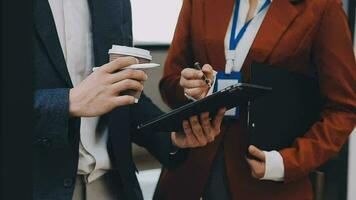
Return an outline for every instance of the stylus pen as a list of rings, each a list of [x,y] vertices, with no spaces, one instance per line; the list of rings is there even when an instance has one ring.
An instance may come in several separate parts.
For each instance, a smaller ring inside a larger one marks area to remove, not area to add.
[[[209,79],[205,74],[204,72],[203,75],[202,80],[206,81],[205,82],[209,87],[210,89],[212,86]],[[195,62],[194,67],[197,71],[198,70],[202,71],[202,69],[199,62]]]

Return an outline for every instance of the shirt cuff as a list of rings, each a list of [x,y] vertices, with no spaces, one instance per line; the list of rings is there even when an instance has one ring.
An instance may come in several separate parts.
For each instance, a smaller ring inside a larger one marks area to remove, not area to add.
[[[284,166],[283,159],[280,153],[276,151],[268,151],[270,152],[264,151],[266,160],[265,163],[266,164],[264,177],[261,178],[261,180],[281,181],[284,181]]]
[[[213,93],[216,82],[216,75],[217,73],[214,69],[213,74],[213,78],[212,82],[211,87],[208,92],[206,96],[208,96],[212,94]]]

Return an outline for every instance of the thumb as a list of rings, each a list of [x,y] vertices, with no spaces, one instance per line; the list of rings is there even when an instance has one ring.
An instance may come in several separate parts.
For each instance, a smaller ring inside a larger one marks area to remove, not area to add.
[[[214,71],[212,66],[208,64],[205,64],[202,69],[203,72],[205,72],[203,73],[207,75],[209,79],[212,79],[214,74]]]
[[[261,162],[253,159],[246,158],[246,160],[249,165],[251,169],[251,173],[253,177],[259,179],[263,177],[265,172],[264,173],[265,169],[261,166]]]
[[[252,171],[256,170],[257,166],[258,168],[259,163],[260,162],[253,159],[246,158],[247,163],[248,163],[252,170]]]
[[[264,162],[265,160],[265,156],[264,152],[259,149],[253,145],[250,145],[248,149],[249,153],[260,160]]]
[[[134,64],[138,64],[139,63],[137,59],[133,57],[120,57],[114,60],[109,63],[105,64],[103,67],[105,71],[109,73],[113,73],[121,69]]]

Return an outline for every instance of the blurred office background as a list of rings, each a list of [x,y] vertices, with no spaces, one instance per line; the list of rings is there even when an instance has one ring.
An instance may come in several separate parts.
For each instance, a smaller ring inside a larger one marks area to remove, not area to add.
[[[131,0],[132,4],[133,20],[133,26],[134,42],[135,46],[150,50],[153,56],[153,62],[161,64],[161,68],[153,72],[150,77],[145,86],[146,93],[163,111],[169,111],[169,108],[163,103],[159,93],[158,86],[159,81],[162,75],[164,64],[173,35],[178,16],[182,5],[182,0]],[[338,157],[325,167],[326,175],[326,181],[324,197],[325,200],[352,200],[356,199],[356,137],[355,132],[350,142],[343,150]],[[143,149],[134,145],[133,153],[140,172],[138,175],[140,183],[143,189],[145,199],[151,199],[157,181],[160,173],[160,164]],[[350,18],[350,25],[354,35],[355,19],[355,0],[344,0],[344,8]]]

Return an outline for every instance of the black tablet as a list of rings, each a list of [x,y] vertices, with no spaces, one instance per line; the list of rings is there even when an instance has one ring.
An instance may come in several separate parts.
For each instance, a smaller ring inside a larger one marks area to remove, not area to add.
[[[182,131],[182,122],[192,116],[200,114],[204,112],[210,112],[212,116],[216,113],[218,109],[225,107],[225,108],[230,109],[240,105],[242,105],[259,97],[267,94],[271,92],[273,88],[243,83],[239,83],[228,87],[200,100],[189,103],[168,113],[164,114],[146,122],[144,122],[137,127],[138,130],[143,131]]]

